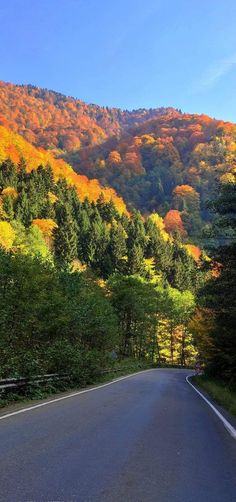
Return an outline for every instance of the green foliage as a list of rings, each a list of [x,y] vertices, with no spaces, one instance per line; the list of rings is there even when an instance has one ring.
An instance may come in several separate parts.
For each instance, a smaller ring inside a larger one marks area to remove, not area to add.
[[[0,346],[1,376],[13,376],[37,374],[41,372],[52,372],[65,371],[75,373],[84,362],[90,352],[102,354],[113,348],[116,342],[117,325],[115,313],[103,290],[94,281],[76,273],[71,274],[67,272],[60,273],[50,264],[39,259],[18,254],[14,255],[0,252],[0,261],[1,276],[0,287]]]
[[[208,372],[216,376],[220,376],[224,379],[236,383],[236,339],[235,335],[236,317],[236,183],[236,179],[234,175],[234,182],[224,183],[219,187],[218,194],[215,201],[211,205],[213,210],[219,215],[216,224],[216,241],[219,246],[211,251],[218,264],[218,271],[205,286],[202,292],[202,303],[210,312],[214,320],[210,329],[209,334],[212,344],[211,357],[208,357]]]
[[[112,302],[119,318],[120,332],[122,335],[121,349],[123,354],[127,356],[135,356],[141,358],[145,358],[145,351],[148,337],[152,335],[155,331],[156,319],[155,321],[156,307],[156,301],[155,290],[153,286],[139,276],[129,276],[113,275],[108,282],[112,295]]]
[[[54,243],[55,253],[56,258],[61,265],[71,263],[77,256],[77,229],[75,221],[73,218],[71,213],[66,205],[57,205],[56,212],[58,224],[58,228],[55,229],[55,239]]]
[[[170,287],[164,288],[148,281],[137,275],[129,276],[113,275],[108,282],[108,286],[111,291],[111,297],[112,303],[118,315],[121,338],[121,351],[124,356],[132,356],[145,359],[147,358],[160,364],[163,360],[172,363],[178,363],[182,365],[189,363],[196,354],[192,347],[193,342],[191,334],[188,330],[188,324],[195,310],[195,300],[193,294],[189,291],[181,292]]]
[[[110,362],[109,355],[114,349],[119,356],[160,364],[164,361],[185,365],[194,357],[193,343],[187,325],[194,308],[193,292],[197,290],[199,271],[195,263],[185,251],[181,241],[170,239],[164,230],[163,220],[156,213],[145,220],[138,211],[131,216],[119,214],[111,201],[106,202],[101,195],[97,202],[80,201],[75,190],[62,178],[55,182],[50,168],[40,168],[27,174],[23,161],[19,168],[8,162],[0,167],[2,187],[0,193],[2,231],[0,251],[0,346],[1,376],[29,376],[41,373],[67,373],[70,381],[80,385],[93,381]]]
[[[229,387],[229,385],[221,380],[214,379],[207,376],[194,376],[192,381],[204,389],[215,401],[226,409],[231,414],[236,416],[236,387]]]

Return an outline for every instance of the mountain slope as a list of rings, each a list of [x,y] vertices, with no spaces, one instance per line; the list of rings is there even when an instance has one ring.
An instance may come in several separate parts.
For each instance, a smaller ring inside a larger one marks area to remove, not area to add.
[[[158,211],[164,216],[169,210],[179,210],[185,220],[186,230],[191,234],[198,233],[202,225],[202,219],[207,220],[207,214],[205,204],[207,199],[210,198],[219,180],[226,180],[236,168],[236,125],[213,119],[204,115],[199,116],[174,112],[145,122],[137,127],[130,129],[120,138],[111,138],[101,145],[84,149],[78,152],[68,153],[65,157],[75,168],[89,176],[98,178],[102,184],[112,186],[122,195],[130,207],[136,207],[143,212]]]
[[[67,97],[60,93],[28,85],[16,85],[0,81],[0,123],[19,133],[34,145],[57,150],[70,151],[82,147],[101,143],[112,135],[119,135],[123,129],[139,124],[146,120],[161,114],[169,113],[172,109],[161,108],[148,110],[142,109],[131,112],[114,108],[102,107],[92,104],[87,104],[78,99]]]
[[[95,201],[102,188],[94,178],[98,179],[103,186],[109,187],[106,198],[115,197],[110,188],[114,189],[124,198],[130,209],[136,208],[145,213],[156,211],[165,217],[168,226],[173,232],[177,229],[183,236],[188,234],[195,238],[201,231],[203,224],[208,222],[209,217],[206,207],[206,202],[212,195],[219,180],[228,179],[236,167],[236,125],[213,119],[205,115],[184,114],[172,108],[127,111],[87,104],[80,100],[33,86],[19,86],[0,82],[0,123],[5,124],[35,145],[46,148],[73,166],[77,172],[90,178],[91,182],[86,178],[75,178],[75,174],[68,165],[51,157],[46,159],[48,153],[44,152],[45,162],[54,162],[54,168],[77,184],[77,189],[82,198],[86,195]],[[38,151],[37,158],[42,157],[42,152]],[[124,205],[117,200],[116,205],[121,204],[123,211]]]
[[[126,209],[122,198],[118,197],[113,189],[103,188],[97,180],[93,179],[89,180],[85,175],[78,175],[63,159],[55,159],[51,153],[42,149],[39,149],[33,146],[19,135],[0,125],[0,163],[9,157],[17,165],[23,157],[26,162],[27,170],[29,171],[36,168],[40,165],[45,166],[50,165],[52,169],[55,180],[57,180],[62,177],[66,178],[68,183],[74,185],[81,200],[84,200],[85,196],[91,201],[96,201],[101,193],[102,193],[106,201],[113,200],[117,208],[120,212],[124,212]]]

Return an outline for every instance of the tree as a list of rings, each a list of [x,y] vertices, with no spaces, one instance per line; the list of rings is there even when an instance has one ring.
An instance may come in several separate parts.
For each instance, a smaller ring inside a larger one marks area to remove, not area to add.
[[[115,273],[108,281],[108,286],[111,291],[111,298],[112,304],[117,314],[119,321],[119,329],[121,338],[120,347],[120,352],[126,356],[133,356],[139,358],[145,358],[148,345],[148,339],[152,340],[156,330],[156,299],[155,286],[146,281],[138,275],[128,276],[123,276]]]
[[[1,374],[8,376],[26,376],[33,373],[37,374],[44,370],[44,352],[55,336],[57,331],[63,328],[63,307],[64,299],[60,290],[57,279],[50,264],[44,263],[38,258],[33,258],[19,254],[13,255],[0,252],[0,267],[1,271],[0,292],[0,346]]]
[[[15,238],[15,232],[10,223],[9,223],[5,221],[0,221],[0,247],[1,247],[7,250],[11,249]]]
[[[180,211],[195,212],[199,212],[200,208],[200,196],[198,192],[192,187],[189,185],[180,185],[176,186],[173,192],[173,201],[175,209],[179,210]]]
[[[187,360],[191,360],[191,356],[195,356],[197,352],[193,350],[193,343],[192,336],[188,328],[189,323],[195,310],[195,299],[193,294],[188,290],[181,292],[175,288],[169,287],[165,288],[164,290],[159,287],[157,289],[159,296],[158,309],[162,320],[164,329],[160,330],[159,341],[160,350],[164,357],[172,363],[178,363],[185,367]]]
[[[128,251],[128,267],[129,273],[130,275],[137,274],[141,274],[143,271],[143,264],[144,254],[141,245],[139,244],[134,243],[134,245]]]
[[[4,195],[3,208],[6,214],[8,220],[10,221],[14,219],[14,204],[12,196],[8,195]]]
[[[64,264],[70,264],[77,256],[77,244],[78,246],[77,230],[75,222],[66,206],[57,205],[56,211],[58,227],[54,231],[54,244],[55,256],[59,263]]]
[[[208,357],[208,370],[213,374],[231,382],[236,382],[236,339],[235,335],[236,317],[236,176],[234,176],[234,181],[229,183],[223,183],[219,186],[217,198],[211,203],[211,207],[218,217],[215,227],[215,231],[218,243],[218,247],[212,250],[213,257],[220,265],[218,274],[214,275],[202,290],[203,304],[207,309],[209,309],[214,320],[210,329],[209,333],[214,349],[211,353],[210,361]]]
[[[110,235],[110,239],[109,250],[112,264],[112,268],[114,272],[121,272],[124,268],[124,258],[127,252],[126,243],[126,234],[121,224],[119,223],[117,224],[113,223],[111,228]]]
[[[170,210],[166,215],[164,219],[165,227],[167,232],[171,234],[175,234],[177,233],[184,237],[186,236],[186,231],[183,224],[180,211],[176,210]]]

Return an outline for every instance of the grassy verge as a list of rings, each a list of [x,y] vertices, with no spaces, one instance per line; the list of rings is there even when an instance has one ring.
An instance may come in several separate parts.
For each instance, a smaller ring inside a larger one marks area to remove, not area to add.
[[[83,383],[83,385],[76,384],[74,380],[52,382],[35,386],[29,387],[21,393],[8,393],[4,398],[0,398],[0,409],[1,409],[10,404],[19,402],[24,403],[35,400],[42,400],[59,393],[79,390],[87,386],[107,382],[117,378],[150,368],[150,364],[144,361],[138,361],[131,359],[126,359],[115,363],[114,366],[105,372],[95,376],[92,378],[90,377],[88,381]]]
[[[219,380],[213,379],[206,376],[195,376],[191,379],[193,383],[197,385],[206,391],[218,404],[222,406],[230,413],[236,417],[236,388],[231,388],[225,383]]]

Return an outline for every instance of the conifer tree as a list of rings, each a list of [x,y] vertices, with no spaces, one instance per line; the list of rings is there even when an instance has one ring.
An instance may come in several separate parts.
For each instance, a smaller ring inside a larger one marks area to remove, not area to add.
[[[57,259],[60,264],[70,264],[77,256],[77,231],[76,224],[66,206],[58,205],[56,211],[58,226],[55,230],[55,238],[54,243],[55,255]]]
[[[129,274],[133,275],[134,274],[142,274],[143,270],[143,259],[144,257],[142,247],[138,244],[135,243],[132,247],[132,248],[128,250],[128,268]]]
[[[0,170],[0,188],[4,188],[9,186],[12,187],[17,188],[17,173],[16,168],[14,164],[11,160],[12,159],[6,159],[6,160],[2,162]]]
[[[7,219],[11,221],[12,220],[14,219],[14,205],[13,200],[11,196],[8,195],[4,197],[3,208],[7,216]]]
[[[29,200],[27,194],[24,187],[18,197],[16,204],[16,218],[26,226],[28,226],[31,222],[32,218],[31,217],[31,210],[29,204]]]
[[[218,194],[214,202],[211,203],[211,208],[217,215],[217,223],[215,229],[217,240],[219,244],[218,247],[212,250],[213,256],[218,264],[218,273],[214,275],[209,283],[207,283],[201,292],[201,298],[203,298],[203,304],[209,311],[214,320],[209,333],[213,348],[210,355],[208,367],[209,371],[215,375],[219,376],[235,385],[236,381],[236,338],[235,334],[236,318],[236,175],[232,183],[224,183],[219,187]]]
[[[121,224],[119,223],[117,224],[113,224],[111,228],[110,237],[110,243],[109,248],[113,270],[122,272],[124,268],[124,263],[123,259],[127,252],[125,232]]]

